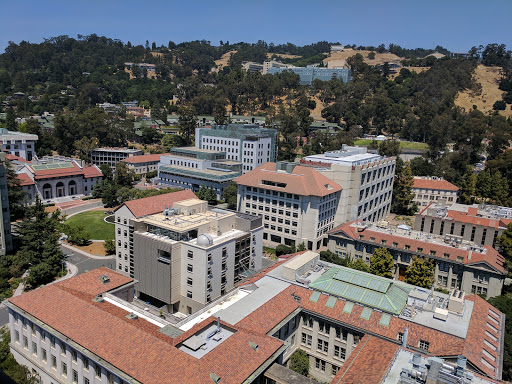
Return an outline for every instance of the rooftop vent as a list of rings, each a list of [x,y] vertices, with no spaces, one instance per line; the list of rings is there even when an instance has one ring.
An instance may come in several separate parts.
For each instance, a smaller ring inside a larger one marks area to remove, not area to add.
[[[110,279],[108,275],[106,274],[99,276],[99,280],[104,284],[106,284],[110,282]]]
[[[132,312],[132,313],[129,314],[125,316],[126,318],[131,319],[138,319],[138,315]]]
[[[221,378],[217,375],[214,373],[210,373],[210,379],[215,383],[219,383],[221,380]]]
[[[257,351],[259,347],[258,344],[257,344],[253,342],[249,342],[250,347],[256,351]]]
[[[102,295],[100,294],[96,296],[93,300],[95,302],[99,303],[103,303],[105,301]]]

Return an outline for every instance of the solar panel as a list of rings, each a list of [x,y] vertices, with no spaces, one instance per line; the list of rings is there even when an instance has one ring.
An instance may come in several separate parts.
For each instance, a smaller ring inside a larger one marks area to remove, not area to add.
[[[333,308],[335,305],[337,301],[337,298],[333,296],[330,296],[327,301],[325,305],[327,306],[325,307]]]
[[[355,303],[347,301],[344,306],[343,311],[344,313],[351,314],[352,311]]]
[[[309,301],[315,302],[315,304],[318,300],[321,294],[319,291],[314,291],[310,297]]]
[[[366,320],[369,320],[373,311],[372,309],[368,307],[364,307],[362,312],[360,316],[362,318]]]
[[[386,313],[383,313],[382,315],[379,323],[381,326],[388,327],[390,323],[391,319],[391,315]]]

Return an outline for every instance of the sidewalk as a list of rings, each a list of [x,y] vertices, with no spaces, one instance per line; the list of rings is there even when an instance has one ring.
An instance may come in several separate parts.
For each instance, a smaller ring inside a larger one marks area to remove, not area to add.
[[[62,247],[74,252],[78,253],[90,258],[95,259],[104,260],[113,259],[114,257],[113,255],[109,256],[100,256],[91,254],[77,248],[66,243],[61,242],[60,244]]]

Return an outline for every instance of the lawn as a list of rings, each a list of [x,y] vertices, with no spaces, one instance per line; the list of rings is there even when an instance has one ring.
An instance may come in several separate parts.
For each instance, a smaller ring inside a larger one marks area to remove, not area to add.
[[[104,221],[105,216],[104,211],[88,211],[71,216],[70,218],[66,220],[66,224],[73,226],[81,226],[91,235],[91,239],[96,240],[104,240],[107,238],[115,238],[115,225]]]
[[[409,142],[401,141],[399,146],[403,149],[413,149],[424,150],[428,150],[428,145],[425,143],[413,142]],[[359,146],[368,146],[372,143],[373,139],[358,139],[360,140],[355,140],[354,145]]]

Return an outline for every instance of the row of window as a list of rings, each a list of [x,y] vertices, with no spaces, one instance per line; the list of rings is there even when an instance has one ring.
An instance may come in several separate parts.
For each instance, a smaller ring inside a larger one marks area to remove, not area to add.
[[[267,189],[252,187],[247,186],[246,188],[247,192],[250,192],[268,195],[279,196],[279,197],[291,199],[298,200],[300,199],[300,195],[293,194],[282,192],[274,191]],[[250,194],[246,197],[249,198]],[[283,185],[286,186],[286,184]]]
[[[381,167],[377,170],[376,168],[375,170],[364,173],[361,174],[361,184],[364,184],[366,182],[371,182],[381,178],[381,173],[383,177],[391,174],[394,172],[395,164],[391,164],[385,167]]]

